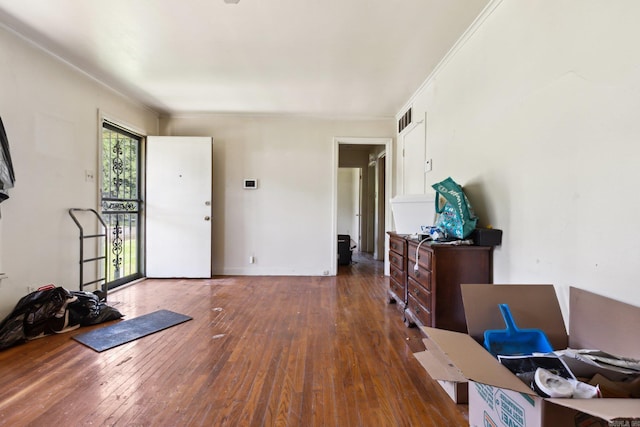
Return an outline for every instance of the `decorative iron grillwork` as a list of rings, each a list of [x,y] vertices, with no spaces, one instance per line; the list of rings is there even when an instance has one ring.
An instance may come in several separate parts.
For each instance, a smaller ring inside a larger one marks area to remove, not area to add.
[[[139,212],[139,201],[125,201],[102,199],[102,209],[103,213],[111,214],[124,213],[135,213]]]
[[[120,268],[122,261],[123,244],[122,235],[123,235],[122,228],[119,223],[119,219],[116,215],[116,223],[113,228],[112,235],[112,245],[111,251],[113,255],[112,259],[112,263],[114,267],[114,278],[119,278],[121,273],[120,272]]]

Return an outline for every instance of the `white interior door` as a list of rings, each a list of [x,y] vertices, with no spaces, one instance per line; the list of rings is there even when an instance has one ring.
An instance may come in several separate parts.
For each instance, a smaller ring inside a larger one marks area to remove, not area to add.
[[[352,229],[350,247],[355,246],[354,251],[361,251],[361,218],[362,214],[361,203],[361,197],[362,181],[361,183],[362,173],[361,168],[356,168],[352,178],[352,189],[353,193],[352,200]]]
[[[344,168],[342,167],[338,169],[338,189],[337,212],[337,228],[338,234],[348,234],[354,242],[358,242],[359,234],[360,207],[359,200],[360,168]]]
[[[211,277],[211,217],[212,173],[212,137],[148,137],[147,142],[146,187],[146,277],[170,277],[203,278]]]

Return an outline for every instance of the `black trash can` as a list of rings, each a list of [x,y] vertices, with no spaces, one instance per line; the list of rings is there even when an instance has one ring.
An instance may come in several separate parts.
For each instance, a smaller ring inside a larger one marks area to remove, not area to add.
[[[350,265],[352,261],[351,239],[349,235],[338,234],[338,241],[338,265]]]

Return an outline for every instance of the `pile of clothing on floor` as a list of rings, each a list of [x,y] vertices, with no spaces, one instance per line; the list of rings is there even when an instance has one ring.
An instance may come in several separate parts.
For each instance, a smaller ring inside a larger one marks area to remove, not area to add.
[[[92,325],[124,317],[119,311],[100,300],[99,296],[93,293],[82,291],[70,291],[62,287],[47,285],[21,298],[13,310],[0,324],[0,350],[22,342],[57,333],[67,332],[83,326]]]

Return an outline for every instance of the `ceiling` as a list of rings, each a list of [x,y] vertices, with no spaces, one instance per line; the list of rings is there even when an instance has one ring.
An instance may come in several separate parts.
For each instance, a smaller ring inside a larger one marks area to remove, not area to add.
[[[113,88],[166,115],[203,112],[315,115],[337,117],[394,117],[490,0],[242,0],[236,5],[219,0],[0,0],[0,23]]]

